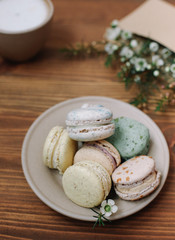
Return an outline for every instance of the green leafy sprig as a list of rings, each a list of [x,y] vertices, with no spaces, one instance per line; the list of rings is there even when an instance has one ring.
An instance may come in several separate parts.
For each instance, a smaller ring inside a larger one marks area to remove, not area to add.
[[[104,216],[105,214],[100,213],[102,212],[98,212],[94,209],[92,208],[90,209],[98,215],[93,216],[94,218],[98,218],[97,219],[93,226],[93,230],[95,228],[97,224],[100,226],[105,226],[104,222],[103,221],[105,220],[109,222],[112,222]]]
[[[95,56],[100,55],[105,53],[104,48],[105,41],[94,41],[90,43],[80,42],[82,43],[77,43],[74,45],[72,45],[62,48],[59,50],[60,52],[65,54],[70,57],[76,57],[74,56],[80,57]]]
[[[120,29],[117,20],[114,20],[106,30],[103,40],[86,44],[84,43],[77,43],[76,45],[61,49],[61,52],[68,54],[70,56],[92,56],[101,54],[105,55],[105,67],[111,67],[116,66],[119,71],[117,75],[120,80],[124,82],[126,90],[129,90],[134,84],[137,88],[138,92],[135,98],[130,101],[130,103],[142,109],[147,109],[149,106],[151,98],[155,98],[155,111],[165,111],[168,106],[175,105],[175,53],[158,43],[151,40]]]

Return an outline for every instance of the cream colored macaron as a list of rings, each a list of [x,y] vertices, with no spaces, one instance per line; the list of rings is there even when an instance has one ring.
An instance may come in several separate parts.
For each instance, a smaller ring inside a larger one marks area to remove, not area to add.
[[[100,164],[96,162],[89,161],[85,161],[83,162],[79,162],[73,165],[68,168],[67,169],[63,175],[62,182],[64,191],[68,198],[71,200],[76,204],[83,207],[91,208],[99,205],[108,195],[110,191],[111,187],[111,179],[109,174],[105,168]]]
[[[112,175],[112,179],[114,183],[114,187],[116,192],[118,196],[125,200],[137,200],[142,198],[148,195],[156,189],[160,183],[160,181],[161,173],[155,169],[155,162],[153,158],[148,156],[142,155],[143,156],[138,156],[130,159],[125,162],[118,167],[113,173]]]
[[[94,161],[99,163],[102,164],[109,173],[111,175],[112,173],[115,169],[121,162],[120,154],[119,153],[115,147],[110,143],[104,140],[98,140],[100,141],[89,142],[85,143],[82,148],[79,149],[76,153],[74,157],[74,163],[80,162],[81,161],[85,161],[89,160],[90,161]]]
[[[71,139],[68,135],[67,130],[60,126],[54,126],[50,131],[45,141],[43,151],[43,158],[44,164],[50,168],[54,169],[58,169],[61,174],[70,166],[73,164],[73,160],[75,153],[77,150],[78,146],[77,142]]]

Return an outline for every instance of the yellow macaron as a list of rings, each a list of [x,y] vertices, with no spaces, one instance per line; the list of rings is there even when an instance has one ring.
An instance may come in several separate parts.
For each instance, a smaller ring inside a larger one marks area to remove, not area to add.
[[[70,166],[72,165],[74,156],[76,151],[77,151],[78,146],[77,142],[71,139],[68,135],[68,133],[66,129],[65,129],[61,126],[54,126],[50,131],[45,141],[43,151],[43,158],[44,164],[50,168],[54,169],[58,169],[61,174]]]

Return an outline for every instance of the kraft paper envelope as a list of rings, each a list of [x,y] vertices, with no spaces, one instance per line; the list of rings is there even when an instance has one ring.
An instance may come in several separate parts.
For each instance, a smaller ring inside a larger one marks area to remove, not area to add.
[[[121,28],[132,32],[141,36],[149,38],[156,41],[165,46],[171,50],[175,52],[175,7],[169,3],[162,0],[147,0],[140,6],[130,14],[120,20],[120,26]]]

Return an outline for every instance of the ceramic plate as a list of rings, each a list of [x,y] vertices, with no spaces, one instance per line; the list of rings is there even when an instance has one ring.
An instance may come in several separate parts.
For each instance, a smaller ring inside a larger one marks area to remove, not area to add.
[[[110,217],[111,220],[120,219],[135,213],[146,206],[158,195],[164,184],[167,177],[169,166],[169,152],[167,144],[162,133],[158,127],[146,114],[134,107],[124,102],[110,98],[93,96],[89,96],[87,97],[82,97],[69,100],[58,104],[52,107],[39,116],[30,127],[25,137],[22,148],[22,165],[24,173],[28,183],[37,196],[47,205],[56,211],[64,215],[77,219],[89,221],[94,221],[93,214],[92,210],[77,206],[77,205],[72,202],[65,196],[62,186],[62,177],[59,175],[57,170],[51,170],[44,166],[42,159],[42,153],[44,142],[48,133],[53,126],[58,125],[65,126],[65,121],[67,113],[73,109],[80,107],[84,103],[101,104],[113,111],[114,118],[122,116],[126,116],[141,122],[146,126],[147,126],[150,132],[151,144],[149,155],[155,159],[156,163],[156,168],[160,170],[162,174],[161,183],[159,187],[150,195],[140,200],[133,202],[125,201],[120,199],[116,196],[113,197],[119,209],[118,212]]]

